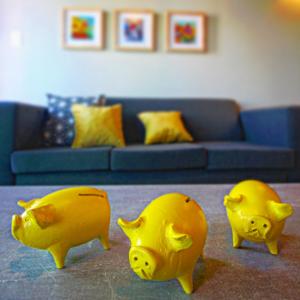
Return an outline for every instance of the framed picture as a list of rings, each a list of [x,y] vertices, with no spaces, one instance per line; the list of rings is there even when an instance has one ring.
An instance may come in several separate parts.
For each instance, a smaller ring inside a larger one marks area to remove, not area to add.
[[[63,11],[63,19],[62,23],[63,37],[63,44],[64,48],[75,49],[83,49],[98,50],[103,49],[104,45],[104,13],[102,10],[89,8],[85,9],[75,8],[65,8]]]
[[[168,11],[166,20],[167,32],[167,47],[168,51],[177,51],[200,52],[205,52],[207,49],[206,41],[207,39],[207,17],[204,13],[200,12]]]
[[[155,47],[155,15],[153,11],[147,10],[117,10],[115,13],[115,45],[116,49],[120,50],[145,51],[154,51]]]

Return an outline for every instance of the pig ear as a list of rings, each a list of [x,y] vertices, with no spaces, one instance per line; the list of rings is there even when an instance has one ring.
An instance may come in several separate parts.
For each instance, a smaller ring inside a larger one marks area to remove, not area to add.
[[[17,203],[18,205],[26,210],[26,209],[30,208],[33,203],[37,200],[39,199],[34,199],[32,200],[28,201],[30,202],[26,202],[23,200],[19,200]]]
[[[127,221],[121,218],[119,218],[117,222],[120,227],[121,227],[124,232],[128,237],[130,236],[132,231],[138,228],[142,225],[143,221],[144,221],[142,217],[138,217],[138,218],[132,221]]]
[[[272,201],[268,201],[268,206],[270,210],[271,210],[277,221],[281,221],[285,219],[293,214],[293,208],[290,204],[286,203],[280,203]]]
[[[17,202],[18,206],[19,206],[25,209],[27,208],[28,204],[28,203],[23,200],[20,200]]]
[[[176,252],[178,252],[182,250],[187,249],[191,247],[193,243],[191,236],[188,234],[183,233],[179,232],[174,229],[174,224],[171,224],[167,226],[166,231],[166,237],[172,249]]]
[[[50,204],[37,208],[31,209],[30,211],[40,227],[43,229],[44,229],[53,224],[57,221],[55,208],[54,205]]]
[[[242,195],[240,195],[237,197],[233,197],[229,195],[225,195],[224,200],[224,206],[232,211],[235,211],[238,205],[242,200]]]

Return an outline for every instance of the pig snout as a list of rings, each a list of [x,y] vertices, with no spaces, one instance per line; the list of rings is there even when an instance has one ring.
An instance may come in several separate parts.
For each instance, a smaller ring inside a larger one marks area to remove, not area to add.
[[[151,251],[143,247],[132,247],[130,250],[129,255],[129,259],[131,267],[136,274],[142,279],[148,279],[148,280],[152,279],[157,267],[157,260],[154,253]]]
[[[19,228],[21,227],[22,223],[22,218],[18,215],[13,215],[12,220],[12,225],[11,230],[12,228],[12,234],[14,238],[18,240],[19,239],[18,237],[18,233],[17,233]]]
[[[267,218],[259,216],[252,216],[254,217],[249,217],[246,221],[245,228],[248,235],[253,237],[258,238],[263,240],[266,239],[267,235],[270,231],[272,226],[270,221]]]

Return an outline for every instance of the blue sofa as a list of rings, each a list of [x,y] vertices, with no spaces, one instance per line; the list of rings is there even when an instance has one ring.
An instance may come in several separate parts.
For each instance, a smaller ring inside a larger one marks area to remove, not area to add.
[[[107,98],[107,105],[118,103],[123,104],[123,121],[126,140],[128,145],[124,148],[101,147],[81,149],[61,148],[47,148],[43,146],[42,132],[47,114],[47,108],[12,102],[0,102],[0,185],[50,185],[73,184],[157,184],[180,183],[217,183],[234,182],[248,178],[255,178],[271,182],[291,182],[300,181],[300,106],[252,110],[240,112],[237,103],[228,99],[149,99]],[[182,112],[186,127],[195,139],[195,143],[153,145],[143,145],[144,130],[136,115],[142,111],[158,111],[160,110],[178,110]]]

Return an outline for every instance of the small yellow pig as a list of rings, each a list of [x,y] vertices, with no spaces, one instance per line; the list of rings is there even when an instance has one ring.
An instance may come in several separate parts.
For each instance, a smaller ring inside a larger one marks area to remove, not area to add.
[[[69,249],[89,241],[96,238],[100,239],[102,244],[105,249],[109,249],[109,239],[110,207],[106,192],[98,189],[87,187],[75,187],[57,191],[39,199],[34,199],[28,202],[20,201],[17,204],[25,209],[21,216],[15,214],[12,218],[12,224],[11,228],[13,237],[25,245],[34,248],[48,250],[52,255],[57,268],[63,268],[65,258]]]
[[[190,294],[193,290],[193,283],[192,276],[195,265],[198,259],[202,256],[207,234],[207,225],[205,216],[201,208],[196,201],[183,194],[177,193],[170,193],[157,198],[150,203],[136,220],[130,222],[122,219],[118,219],[118,223],[131,242],[131,247],[129,253],[129,259],[131,267],[136,274],[142,279],[147,280],[163,280],[177,279],[186,293]]]
[[[271,254],[276,255],[278,254],[278,248],[277,244],[285,223],[285,219],[294,213],[291,205],[286,203],[282,203],[278,195],[273,189],[263,182],[255,180],[247,180],[239,183],[231,190],[230,194],[224,197],[224,204],[226,208],[228,217],[232,230],[233,247],[239,248],[243,240],[248,240],[254,242],[260,243],[262,242],[266,244]]]

